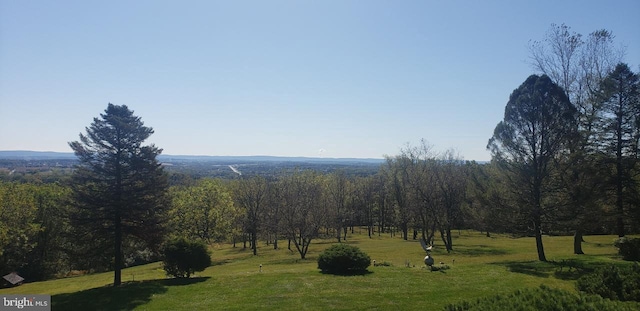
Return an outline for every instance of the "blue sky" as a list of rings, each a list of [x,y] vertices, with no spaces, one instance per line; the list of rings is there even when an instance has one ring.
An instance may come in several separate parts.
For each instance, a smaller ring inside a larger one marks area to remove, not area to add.
[[[71,151],[67,143],[74,140],[110,103],[128,106],[156,131],[149,141],[164,149],[166,155],[253,155],[379,158],[397,154],[406,143],[417,144],[424,138],[438,150],[453,148],[466,160],[490,160],[485,148],[496,124],[501,120],[509,94],[534,72],[528,62],[528,40],[541,40],[552,23],[564,23],[582,35],[604,28],[613,32],[617,43],[627,46],[626,62],[637,72],[640,64],[640,1],[271,1],[20,1],[0,0],[0,150]]]

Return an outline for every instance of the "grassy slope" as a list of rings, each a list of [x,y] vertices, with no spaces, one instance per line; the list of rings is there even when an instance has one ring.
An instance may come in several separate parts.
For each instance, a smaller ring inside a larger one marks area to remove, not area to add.
[[[269,246],[262,245],[257,256],[252,256],[250,251],[225,245],[215,248],[213,252],[214,264],[191,280],[167,280],[159,262],[123,270],[123,280],[128,282],[118,289],[107,286],[112,280],[112,272],[29,284],[14,288],[0,290],[0,295],[12,293],[39,294],[52,294],[54,310],[71,309],[115,310],[120,309],[157,310],[374,310],[403,310],[440,309],[449,303],[507,292],[526,287],[536,287],[541,284],[574,291],[574,279],[588,269],[604,262],[624,263],[619,260],[612,244],[614,236],[588,236],[583,250],[589,255],[572,255],[572,237],[544,237],[545,249],[549,263],[538,262],[533,238],[511,238],[504,236],[488,238],[478,233],[463,231],[459,237],[454,238],[454,253],[448,254],[437,245],[433,255],[437,262],[442,261],[451,267],[447,271],[433,272],[422,268],[424,253],[418,242],[384,236],[370,239],[365,235],[353,234],[346,243],[358,246],[379,263],[388,262],[393,266],[369,267],[370,274],[359,276],[335,276],[318,273],[316,261],[317,255],[334,241],[314,240],[306,260],[299,260],[299,255],[286,249],[274,250]],[[411,268],[405,267],[405,261],[410,261]],[[259,272],[260,263],[264,268]]]

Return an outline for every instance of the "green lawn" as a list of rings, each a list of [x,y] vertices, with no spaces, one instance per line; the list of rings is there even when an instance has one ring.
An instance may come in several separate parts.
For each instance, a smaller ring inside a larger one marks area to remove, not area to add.
[[[223,245],[213,247],[213,265],[190,280],[167,279],[159,262],[123,270],[124,285],[118,288],[109,287],[113,273],[105,273],[27,284],[13,288],[0,290],[0,295],[13,293],[36,294],[52,294],[53,310],[329,310],[441,310],[446,304],[543,285],[575,291],[574,282],[577,277],[603,263],[629,264],[620,260],[613,245],[614,236],[588,236],[583,246],[586,255],[572,255],[572,237],[544,237],[545,249],[549,263],[537,262],[534,238],[511,238],[507,236],[496,236],[488,238],[477,232],[462,231],[454,239],[454,252],[448,254],[436,245],[433,255],[437,263],[443,261],[450,269],[434,272],[424,268],[422,261],[425,254],[418,241],[404,241],[397,237],[383,236],[370,239],[365,235],[353,234],[346,242],[359,247],[379,263],[386,262],[392,266],[370,266],[368,274],[356,276],[337,276],[321,274],[317,268],[316,257],[335,240],[313,240],[306,260],[300,260],[298,253],[286,250],[286,241],[280,245],[285,249],[275,250],[261,243],[257,256],[253,256],[250,250]]]

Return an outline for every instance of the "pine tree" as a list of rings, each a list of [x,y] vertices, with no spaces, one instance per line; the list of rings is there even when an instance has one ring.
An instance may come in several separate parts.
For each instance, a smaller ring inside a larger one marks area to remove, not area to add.
[[[621,238],[625,235],[625,225],[624,221],[627,210],[624,205],[635,205],[625,201],[638,196],[638,189],[634,175],[638,162],[640,135],[640,103],[639,76],[631,71],[626,64],[620,63],[604,80],[601,85],[602,111],[599,128],[600,144],[600,150],[604,153],[606,158],[611,159],[615,166],[611,180],[614,192],[616,211],[616,231]]]
[[[153,129],[147,126],[124,105],[120,106],[109,104],[107,108],[86,130],[86,134],[80,134],[80,140],[69,143],[79,160],[71,182],[74,211],[71,216],[71,221],[78,233],[79,243],[94,251],[106,261],[114,260],[111,264],[114,270],[114,286],[120,285],[124,259],[123,246],[141,242],[151,249],[157,248],[162,240],[164,231],[163,225],[167,208],[166,192],[168,187],[167,177],[157,159],[162,150],[153,145],[143,146],[143,142],[153,133]],[[111,244],[111,250],[103,247]]]

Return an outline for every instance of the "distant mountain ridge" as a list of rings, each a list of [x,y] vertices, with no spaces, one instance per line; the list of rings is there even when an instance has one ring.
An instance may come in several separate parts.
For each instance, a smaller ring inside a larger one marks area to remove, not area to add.
[[[163,162],[188,161],[202,161],[225,162],[292,162],[335,163],[357,163],[380,164],[384,162],[384,159],[367,158],[328,158],[306,157],[259,156],[213,156],[191,155],[160,155],[158,159]],[[7,151],[0,151],[0,159],[25,160],[41,160],[64,159],[76,159],[75,154],[70,152],[31,151],[25,150],[9,150]]]
[[[40,151],[14,150],[9,150],[7,151],[0,151],[0,159],[11,159],[24,160],[47,159],[76,159],[75,154],[62,152]]]

